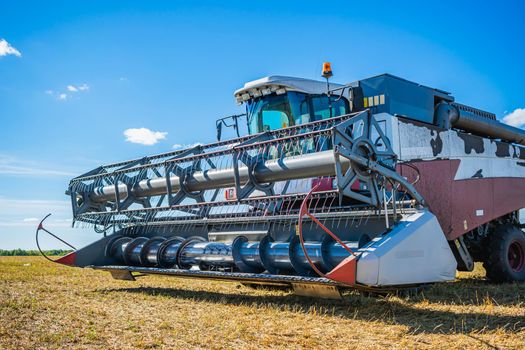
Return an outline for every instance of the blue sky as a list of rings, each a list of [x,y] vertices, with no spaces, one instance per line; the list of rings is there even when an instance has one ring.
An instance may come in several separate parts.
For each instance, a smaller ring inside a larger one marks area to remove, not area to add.
[[[247,81],[273,74],[318,78],[323,60],[332,62],[334,81],[343,83],[379,73],[387,72],[452,92],[458,101],[491,111],[515,125],[525,123],[525,66],[525,29],[523,22],[525,3],[518,1],[495,2],[349,1],[314,2],[302,1],[220,2],[132,1],[53,1],[47,2],[3,1],[0,8],[0,249],[34,248],[35,220],[50,212],[54,213],[49,224],[53,230],[80,246],[96,239],[96,234],[89,231],[69,228],[71,215],[68,200],[64,193],[70,178],[102,164],[169,150],[176,145],[213,141],[215,118],[242,111],[234,102],[233,91]],[[59,247],[49,239],[45,247]]]

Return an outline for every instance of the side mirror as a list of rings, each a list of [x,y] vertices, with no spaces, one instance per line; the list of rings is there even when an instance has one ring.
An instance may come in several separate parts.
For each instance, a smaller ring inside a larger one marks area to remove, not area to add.
[[[221,141],[222,129],[222,124],[223,124],[222,120],[218,120],[216,124],[216,135],[217,141]]]

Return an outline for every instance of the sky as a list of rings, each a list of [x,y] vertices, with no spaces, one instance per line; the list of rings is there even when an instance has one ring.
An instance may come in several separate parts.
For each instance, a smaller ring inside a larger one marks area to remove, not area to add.
[[[69,198],[64,194],[70,179],[100,165],[166,151],[200,142],[212,142],[215,136],[215,119],[244,111],[235,103],[233,92],[248,81],[269,75],[289,75],[320,80],[322,61],[331,61],[334,73],[333,82],[345,83],[386,72],[451,92],[459,102],[496,113],[501,120],[517,126],[525,125],[525,50],[524,1],[452,1],[427,2],[419,1],[329,1],[229,1],[225,2],[181,1],[0,1],[0,249],[35,249],[34,232],[39,220],[49,212],[48,228],[79,247],[98,239],[98,234],[86,229],[72,229]],[[44,237],[43,248],[62,248],[56,241]]]

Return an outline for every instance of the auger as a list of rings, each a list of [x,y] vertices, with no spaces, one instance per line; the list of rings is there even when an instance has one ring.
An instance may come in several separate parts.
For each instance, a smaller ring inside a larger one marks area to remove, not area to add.
[[[330,65],[324,64],[323,72],[326,82],[279,76],[268,77],[248,83],[234,94],[237,102],[246,106],[246,113],[217,120],[217,142],[103,166],[72,179],[66,192],[71,199],[75,226],[91,226],[103,236],[93,243],[57,260],[61,264],[110,271],[115,278],[134,280],[137,274],[162,274],[183,277],[239,281],[243,283],[291,286],[299,294],[334,298],[342,287],[374,291],[388,291],[454,280],[457,269],[471,272],[475,261],[483,261],[489,280],[500,281],[525,281],[525,236],[519,222],[519,209],[525,206],[525,131],[497,122],[494,114],[456,103],[449,93],[417,84],[388,74],[376,76],[344,85],[329,83]],[[238,137],[221,141],[223,127],[233,127]],[[240,120],[246,119],[248,135],[240,136]]]

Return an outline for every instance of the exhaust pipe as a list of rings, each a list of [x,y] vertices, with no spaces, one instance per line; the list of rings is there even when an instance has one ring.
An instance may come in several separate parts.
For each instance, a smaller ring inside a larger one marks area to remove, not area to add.
[[[484,137],[488,136],[497,139],[525,146],[525,130],[520,129],[500,122],[495,119],[495,115],[491,114],[469,107],[454,103],[441,102],[436,108],[435,115],[439,125],[446,128],[452,127],[464,130]]]

